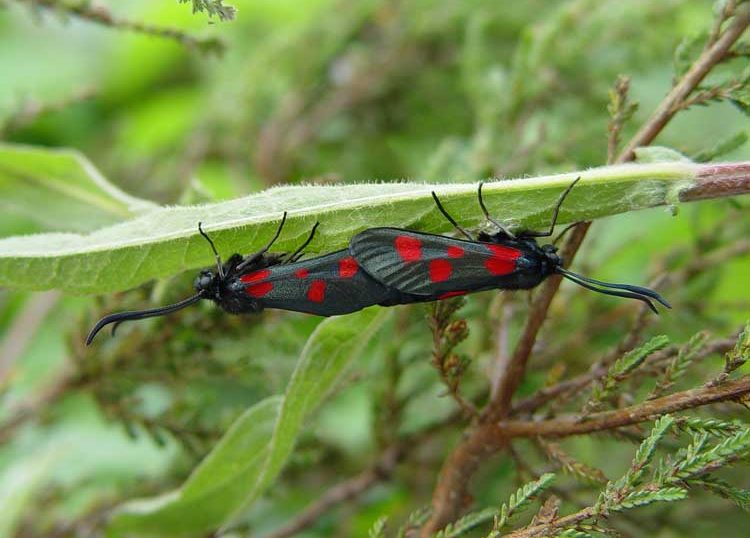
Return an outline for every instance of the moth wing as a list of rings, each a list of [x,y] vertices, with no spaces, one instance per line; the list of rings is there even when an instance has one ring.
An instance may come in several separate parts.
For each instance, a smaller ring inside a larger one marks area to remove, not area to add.
[[[448,294],[457,294],[497,287],[498,277],[510,275],[516,270],[516,260],[523,254],[517,249],[500,245],[462,240],[440,235],[415,232],[396,228],[372,228],[357,234],[350,242],[349,251],[366,272],[387,286],[392,287],[403,293],[439,298]]]
[[[262,271],[258,271],[244,276],[244,292],[262,302],[264,307],[309,313],[324,316],[348,314],[376,304],[397,302],[399,294],[369,276],[356,262],[346,249],[333,253],[288,264],[279,264]]]

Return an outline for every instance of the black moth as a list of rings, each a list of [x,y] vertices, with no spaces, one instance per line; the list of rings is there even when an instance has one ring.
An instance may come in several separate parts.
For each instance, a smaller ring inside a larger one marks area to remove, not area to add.
[[[467,238],[462,239],[395,228],[373,228],[365,230],[352,238],[349,251],[366,272],[385,285],[421,300],[434,300],[490,289],[531,289],[553,274],[559,274],[585,288],[603,294],[641,300],[658,314],[652,299],[671,309],[667,301],[656,292],[648,288],[626,284],[609,283],[582,276],[565,269],[554,244],[539,245],[536,238],[552,236],[562,203],[581,177],[577,177],[562,193],[555,207],[549,228],[544,231],[523,231],[514,235],[490,216],[482,198],[482,183],[478,189],[478,202],[486,218],[499,229],[495,234],[480,233],[474,237],[464,230],[444,208],[436,194],[432,193],[436,206],[458,232]]]
[[[113,323],[115,329],[121,322],[166,315],[206,299],[210,300],[230,314],[257,313],[266,308],[271,308],[302,312],[324,316],[348,314],[376,304],[389,305],[411,302],[405,295],[384,286],[364,272],[346,249],[310,259],[300,260],[304,250],[314,237],[318,224],[314,225],[309,238],[291,254],[273,254],[268,252],[281,233],[287,216],[285,212],[274,236],[264,248],[248,256],[235,254],[223,263],[213,242],[199,224],[199,232],[208,242],[216,258],[216,269],[203,269],[194,280],[195,295],[175,304],[151,309],[115,313],[102,318],[90,332],[86,340],[87,346],[103,327]]]

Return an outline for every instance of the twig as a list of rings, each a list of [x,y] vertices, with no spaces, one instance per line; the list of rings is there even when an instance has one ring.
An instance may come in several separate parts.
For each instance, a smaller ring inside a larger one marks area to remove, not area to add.
[[[222,53],[226,47],[220,39],[214,37],[206,38],[195,37],[183,31],[173,28],[168,28],[116,17],[104,6],[85,1],[74,4],[66,3],[55,0],[15,0],[18,2],[29,5],[33,8],[38,7],[59,12],[67,13],[71,15],[90,22],[113,28],[117,28],[156,37],[171,39],[185,46],[196,49],[202,52]]]
[[[594,507],[587,507],[573,514],[559,518],[554,521],[554,528],[560,528],[569,527],[593,517],[596,513]],[[505,535],[506,538],[530,538],[536,536],[545,536],[551,529],[551,523],[542,523],[542,524],[531,526]]]
[[[501,314],[496,333],[495,358],[489,367],[490,389],[490,397],[494,398],[499,389],[499,382],[510,360],[509,350],[510,346],[509,339],[509,331],[514,311],[512,303],[504,299],[500,309]]]
[[[673,88],[657,108],[649,119],[630,141],[615,162],[620,163],[626,162],[632,159],[636,148],[649,145],[664,128],[678,110],[682,102],[686,100],[711,70],[715,66],[722,61],[735,43],[745,31],[750,24],[750,5],[743,5],[738,7],[730,24],[724,33],[712,44],[706,49],[679,82]]]
[[[639,423],[660,415],[703,406],[718,402],[738,399],[750,393],[750,376],[733,381],[729,381],[719,386],[695,388],[627,407],[588,415],[582,422],[579,415],[568,415],[538,422],[526,421],[503,421],[488,429],[487,443],[499,442],[504,443],[509,438],[542,436],[547,437],[563,437],[613,429]]]
[[[630,119],[637,108],[637,104],[628,102],[628,96],[630,85],[630,78],[625,76],[619,76],[614,87],[610,92],[610,102],[609,111],[611,119],[608,125],[607,164],[614,163],[620,141],[620,137],[622,129],[626,122]]]
[[[725,163],[713,165],[704,165],[700,169],[694,186],[681,191],[679,195],[679,202],[695,201],[703,199],[730,196],[750,192],[750,163]]]
[[[562,278],[556,275],[547,279],[540,292],[534,299],[528,319],[509,365],[500,380],[496,397],[492,399],[483,412],[483,421],[488,422],[496,420],[506,415],[510,409],[511,399],[521,382],[526,369],[526,365],[531,355],[539,331],[545,319],[552,300],[559,287]],[[573,230],[571,236],[562,253],[562,259],[570,259],[571,254],[580,246],[580,242],[583,238],[583,230],[587,228],[590,223],[585,223],[584,225]]]

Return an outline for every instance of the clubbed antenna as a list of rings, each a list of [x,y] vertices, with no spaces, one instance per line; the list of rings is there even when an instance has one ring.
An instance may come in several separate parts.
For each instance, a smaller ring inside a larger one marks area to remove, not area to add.
[[[651,310],[658,314],[658,311],[650,299],[655,300],[667,308],[671,308],[671,305],[658,293],[648,288],[633,285],[612,283],[605,282],[585,277],[567,270],[561,267],[557,267],[555,271],[567,279],[587,289],[607,295],[636,299],[641,301],[648,305]]]
[[[132,320],[136,320],[165,315],[180,310],[197,302],[203,298],[203,292],[200,292],[184,300],[174,304],[156,308],[137,311],[128,311],[109,315],[99,320],[86,338],[86,346],[90,345],[94,338],[101,329],[110,324],[114,323],[116,328],[121,322]]]

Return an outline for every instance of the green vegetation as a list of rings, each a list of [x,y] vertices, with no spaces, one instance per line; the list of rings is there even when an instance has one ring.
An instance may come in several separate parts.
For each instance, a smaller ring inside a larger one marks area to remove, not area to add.
[[[310,0],[172,0],[117,2],[78,0],[0,0],[0,364],[0,536],[26,538],[46,536],[429,537],[745,536],[750,505],[750,378],[745,374],[750,353],[750,223],[747,212],[750,173],[747,118],[750,107],[750,2],[569,0],[564,1]],[[322,224],[309,254],[343,248],[354,233],[373,225],[401,226],[438,233],[452,232],[429,196],[434,189],[464,228],[486,227],[475,193],[481,179],[490,213],[509,226],[543,227],[561,190],[582,176],[562,209],[560,223],[593,221],[573,228],[560,245],[575,270],[593,277],[656,287],[675,307],[656,317],[639,303],[602,296],[551,278],[530,294],[488,292],[432,304],[368,310],[330,319],[276,311],[236,318],[203,303],[164,318],[128,323],[85,348],[83,336],[102,314],[175,302],[189,295],[195,270],[214,261],[196,226],[202,220],[223,255],[254,251],[272,236],[284,211],[290,215],[276,249],[299,245],[317,220]]]

